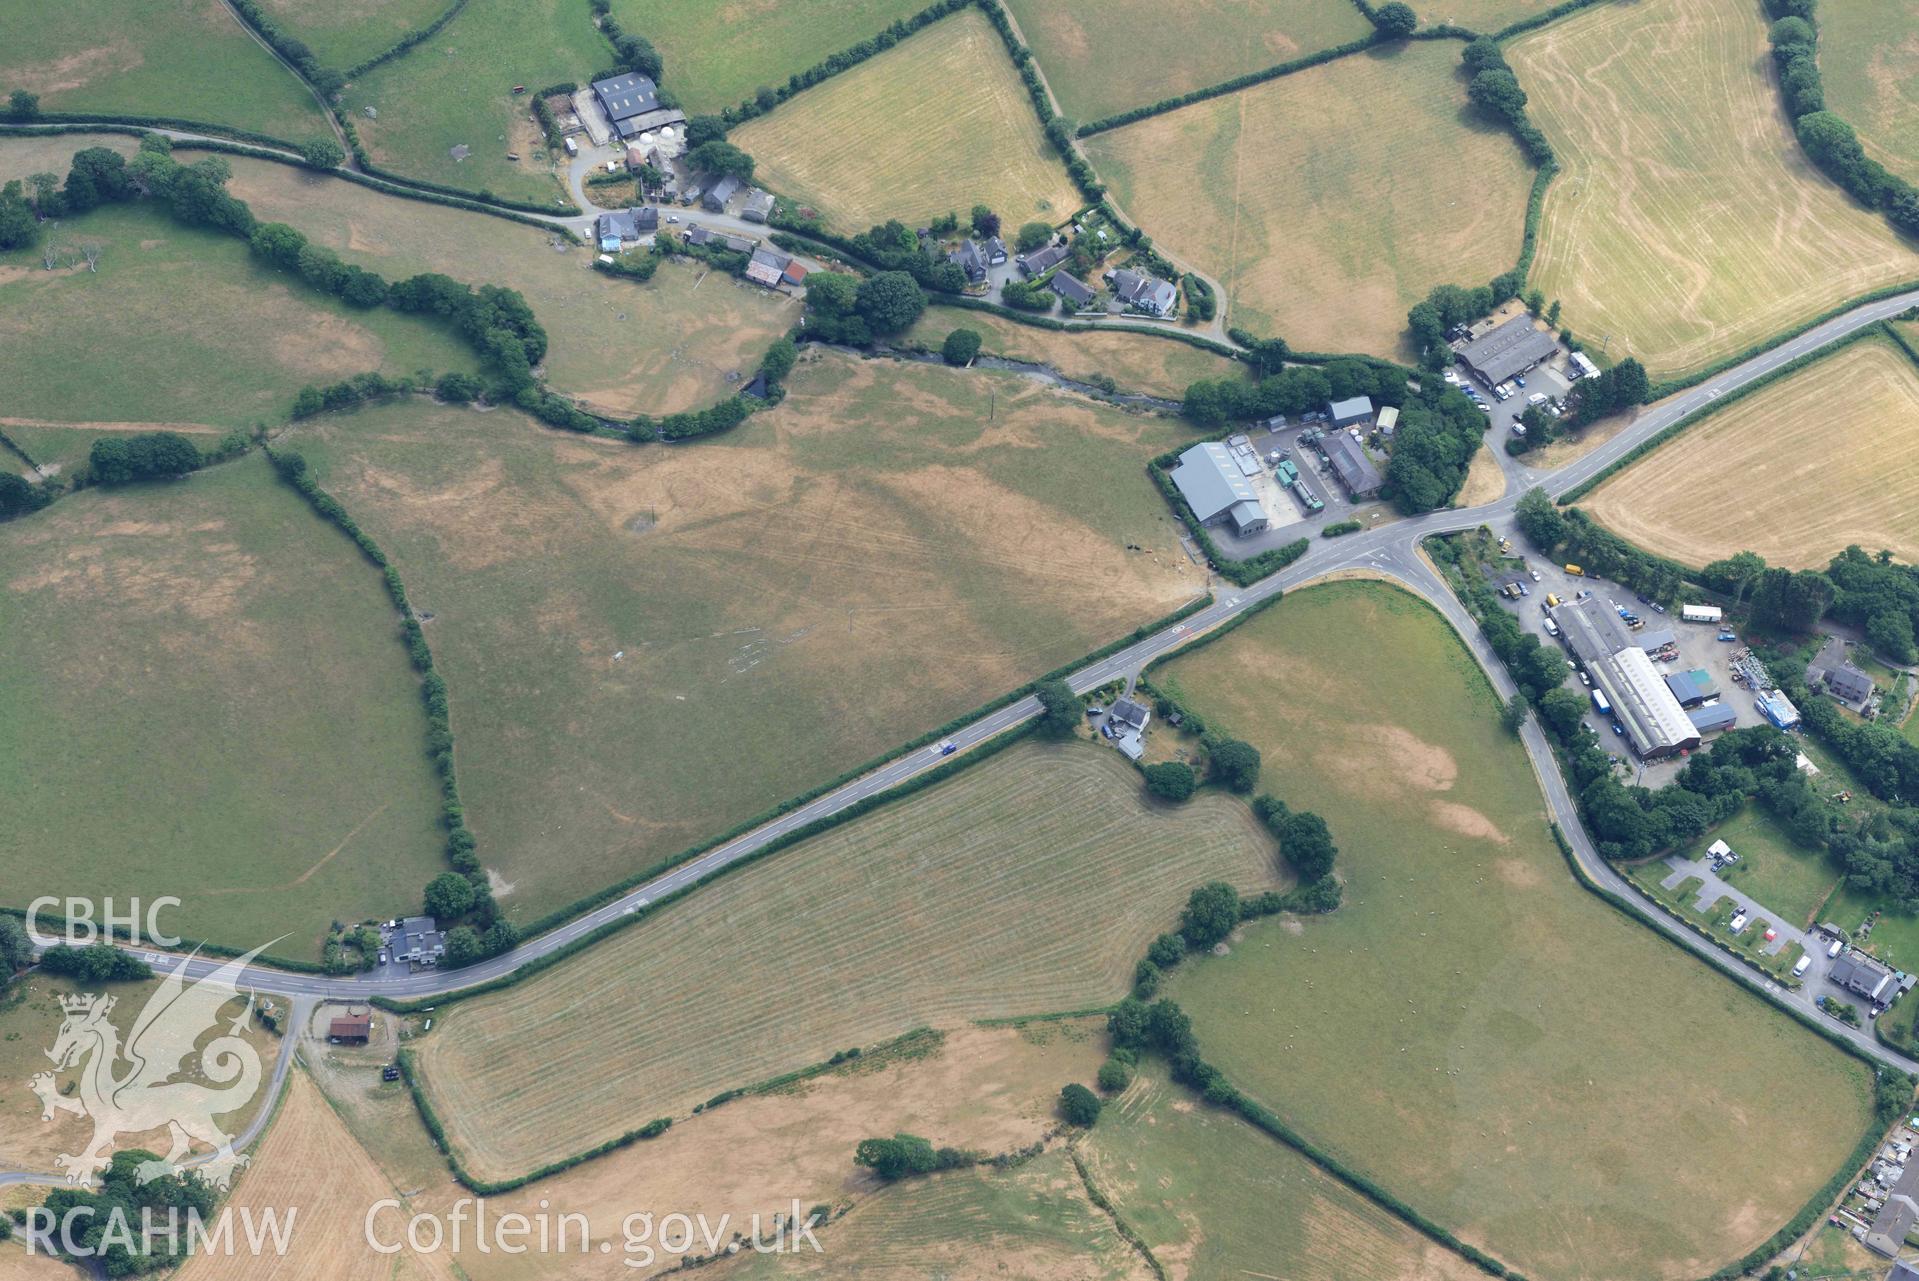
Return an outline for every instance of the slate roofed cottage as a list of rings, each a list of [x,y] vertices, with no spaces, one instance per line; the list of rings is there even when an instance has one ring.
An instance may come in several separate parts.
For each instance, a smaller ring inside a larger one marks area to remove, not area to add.
[[[1091,303],[1096,296],[1093,290],[1066,272],[1062,271],[1056,273],[1049,282],[1049,288],[1071,308],[1076,309],[1082,308]]]

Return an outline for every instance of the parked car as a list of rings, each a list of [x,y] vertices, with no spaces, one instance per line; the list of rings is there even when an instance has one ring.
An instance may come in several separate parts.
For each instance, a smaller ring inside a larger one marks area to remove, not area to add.
[[[1516,375],[1512,381],[1522,388],[1526,386],[1526,382],[1523,375]]]
[[[1588,673],[1582,670],[1577,673],[1579,679],[1583,686],[1590,688],[1593,683]]]
[[[1534,582],[1538,582],[1542,581],[1542,572],[1535,569],[1531,571],[1531,577]]]
[[[1624,737],[1625,733],[1623,726],[1617,721],[1613,721],[1611,725],[1612,730],[1616,735]]]

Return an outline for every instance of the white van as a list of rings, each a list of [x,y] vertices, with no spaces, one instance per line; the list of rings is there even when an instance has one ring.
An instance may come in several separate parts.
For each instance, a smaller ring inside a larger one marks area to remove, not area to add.
[[[1808,954],[1802,956],[1792,969],[1792,978],[1802,978],[1810,968],[1813,958]]]
[[[1827,951],[1827,955],[1829,959],[1838,957],[1842,951],[1844,946],[1844,939],[1834,939],[1829,946]]]

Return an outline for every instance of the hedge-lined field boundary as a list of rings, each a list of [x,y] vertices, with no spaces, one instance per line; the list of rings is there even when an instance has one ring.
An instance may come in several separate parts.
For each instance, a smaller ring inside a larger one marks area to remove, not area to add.
[[[1648,402],[1656,401],[1698,385],[1747,361],[1812,330],[1859,307],[1912,291],[1919,291],[1919,278],[1879,288],[1836,304],[1825,311],[1787,330],[1750,344],[1738,352],[1717,361],[1695,373],[1653,383],[1648,392]]]
[[[1033,733],[1038,722],[1028,721],[880,794],[869,797],[787,833],[636,911],[611,920],[568,944],[497,979],[437,997],[402,1002],[383,997],[372,998],[371,1003],[396,1014],[416,1014],[510,988],[676,903],[719,879],[745,869],[796,844],[902,800],[993,757]],[[466,1169],[425,1092],[424,1080],[415,1064],[402,1062],[402,1070],[417,1109],[456,1180],[476,1194],[490,1195],[515,1189],[562,1172],[648,1136],[632,1130],[595,1147],[543,1165],[528,1173],[497,1181],[482,1180]],[[776,1077],[758,1086],[723,1092],[701,1105],[701,1111],[762,1087],[776,1088],[788,1080]],[[812,1073],[813,1068],[803,1068],[790,1075],[793,1081]]]
[[[1571,505],[1628,466],[1656,450],[1699,422],[1782,379],[1854,343],[1869,337],[1888,333],[1891,327],[1881,321],[1867,325],[1789,361],[1708,402],[1642,442],[1595,474],[1558,497],[1556,501],[1559,506]]]
[[[1175,611],[959,716],[741,823],[726,832],[656,863],[522,927],[522,936],[530,940],[614,900],[656,878],[812,802],[889,763],[1027,697],[1043,682],[1064,677],[1082,667],[1097,662],[1210,606],[1215,599],[1207,593]],[[529,962],[509,975],[437,998],[442,1004],[512,985],[552,963],[561,952]],[[426,1004],[395,1002],[388,998],[375,998],[383,1008],[406,1011]],[[567,956],[603,934],[598,931],[560,950]],[[955,758],[955,762],[978,760],[988,745],[984,745]],[[790,836],[777,838],[781,849]],[[890,797],[899,792],[897,787],[882,795]],[[623,918],[615,927],[635,918]]]
[[[1158,1281],[1169,1281],[1168,1273],[1143,1237],[1122,1215],[1117,1208],[1095,1182],[1084,1160],[1075,1147],[1068,1146],[1067,1155],[1080,1180],[1086,1196],[1093,1205],[1107,1215],[1117,1233],[1146,1263]]]
[[[1514,22],[1494,33],[1490,38],[1501,43],[1526,32],[1548,25],[1574,13],[1608,0],[1565,0],[1565,2],[1542,12]]]
[[[392,46],[353,65],[342,73],[343,79],[351,81],[400,56],[437,34],[465,8],[469,0],[452,0],[450,6],[428,25],[406,33]]]
[[[1874,1104],[1875,1118],[1839,1170],[1791,1220],[1740,1259],[1713,1272],[1704,1281],[1728,1281],[1749,1274],[1791,1244],[1813,1226],[1875,1152],[1885,1133],[1895,1125],[1912,1102],[1913,1082],[1906,1074],[1886,1067],[1847,1038],[1797,1008],[1767,999],[1758,980],[1740,971],[1727,971],[1688,948],[1680,949],[1710,970],[1729,977],[1763,1004],[1790,1017],[1871,1069],[1875,1079]],[[1649,918],[1633,904],[1592,880],[1556,821],[1547,826],[1577,884],[1644,928],[1655,928]]]
[[[1083,139],[1204,101],[1236,93],[1255,86],[1360,53],[1381,42],[1375,33],[1205,87],[1096,119],[1080,126],[1076,136]]]

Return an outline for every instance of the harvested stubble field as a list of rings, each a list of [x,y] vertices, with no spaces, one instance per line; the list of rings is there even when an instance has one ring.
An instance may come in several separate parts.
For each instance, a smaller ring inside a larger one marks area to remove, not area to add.
[[[306,44],[324,66],[343,71],[389,49],[410,32],[426,28],[451,7],[455,0],[258,0],[263,9],[283,31]]]
[[[274,951],[311,957],[330,921],[390,916],[442,869],[438,786],[423,752],[425,720],[392,609],[375,570],[254,455],[174,483],[82,492],[4,528],[0,546],[0,629],[8,638],[7,678],[0,681],[0,787],[9,798],[9,821],[0,832],[0,877],[15,908],[40,895],[181,897],[174,932],[246,948],[290,934]]]
[[[310,92],[263,47],[220,0],[65,0],[58,4],[13,3],[0,10],[0,85],[38,93],[42,111],[173,117],[252,130],[299,143],[333,135]]]
[[[1613,354],[1638,356],[1657,377],[1688,374],[1880,285],[1919,277],[1919,258],[1876,213],[1856,205],[1804,157],[1780,108],[1766,53],[1766,29],[1759,6],[1715,0],[1666,0],[1660,3],[1599,5],[1516,40],[1506,52],[1530,99],[1532,118],[1549,137],[1564,168],[1546,195],[1532,285],[1564,304],[1564,321],[1587,340],[1611,340]]]
[[[798,321],[797,301],[692,263],[669,261],[646,283],[616,279],[591,270],[592,254],[575,240],[503,219],[379,194],[350,183],[271,162],[234,158],[230,190],[247,201],[261,219],[287,222],[358,264],[394,279],[433,270],[472,284],[501,284],[523,292],[551,339],[544,369],[552,386],[614,416],[670,413],[705,407],[738,388],[737,373],[749,377],[768,346]]]
[[[524,923],[655,864],[1173,609],[1203,589],[1143,463],[1188,433],[1177,421],[1100,409],[1016,377],[834,356],[803,358],[783,403],[721,438],[651,449],[541,429],[511,410],[490,415],[413,403],[315,423],[290,439],[314,458],[327,485],[394,558],[416,603],[436,616],[426,630],[451,689],[464,803],[487,860],[516,888],[501,900]]]
[[[750,98],[762,86],[778,88],[794,75],[924,9],[929,0],[730,0],[716,7],[684,4],[683,0],[614,0],[613,14],[627,31],[644,33],[661,53],[665,69],[663,83],[675,93],[688,113],[714,113]]]
[[[1109,1217],[1091,1203],[1065,1151],[1057,1148],[1011,1170],[968,1169],[910,1181],[889,1188],[820,1231],[821,1252],[743,1255],[719,1274],[724,1278],[760,1281],[782,1277],[857,1277],[871,1281],[918,1281],[929,1276],[961,1281],[1150,1281],[1155,1274],[1117,1231]]]
[[[1284,1145],[1229,1112],[1206,1106],[1189,1091],[1146,1073],[1108,1103],[1089,1139],[1081,1146],[1095,1183],[1175,1276],[1234,1278],[1265,1275],[1282,1259],[1286,1281],[1414,1281],[1473,1281],[1486,1275],[1461,1256],[1437,1244]]]
[[[1891,342],[1875,338],[1857,342],[1719,411],[1608,480],[1581,503],[1607,527],[1650,551],[1698,566],[1747,549],[1793,568],[1822,567],[1850,543],[1874,552],[1888,547],[1903,561],[1919,556],[1919,368]]]
[[[1174,6],[1151,0],[1013,0],[1008,4],[1064,114],[1081,123],[1164,100],[1364,37],[1373,29],[1355,5],[1311,0],[1189,0]]]
[[[81,1281],[83,1274],[75,1268],[50,1258],[44,1254],[30,1255],[22,1242],[10,1240],[0,1244],[0,1281]]]
[[[341,94],[342,112],[351,116],[363,144],[377,165],[404,175],[460,189],[544,205],[558,202],[565,194],[530,109],[530,91],[563,82],[581,82],[613,61],[613,50],[594,28],[590,9],[574,0],[471,0],[455,20],[430,39],[368,73]],[[512,95],[514,85],[527,85],[529,95]],[[370,105],[378,118],[365,115]]]
[[[912,224],[954,209],[964,215],[976,203],[986,203],[1013,227],[1030,220],[1060,222],[1078,206],[1078,195],[1042,133],[1030,100],[998,34],[984,16],[969,7],[913,35],[892,49],[803,93],[734,131],[732,140],[757,158],[756,180],[818,211],[834,228],[851,233],[894,217]]]
[[[1010,1028],[961,1027],[947,1034],[920,1032],[807,1081],[738,1100],[675,1124],[665,1135],[612,1153],[513,1193],[488,1198],[491,1212],[536,1214],[542,1202],[587,1217],[590,1239],[619,1241],[621,1221],[630,1214],[679,1212],[740,1222],[790,1213],[795,1196],[803,1208],[894,1196],[850,1159],[861,1138],[904,1131],[929,1136],[937,1142],[993,1154],[1024,1149],[1055,1129],[1058,1090],[1066,1080],[1090,1081],[1105,1050],[1104,1020],[1088,1019]],[[467,1192],[449,1179],[404,1095],[377,1083],[377,1066],[322,1076],[322,1085],[396,1186],[412,1189],[411,1210],[446,1215]],[[632,1272],[596,1253],[512,1258],[465,1250],[456,1259],[471,1281],[603,1281]],[[392,1140],[396,1132],[409,1140],[404,1152]],[[829,1246],[828,1261],[843,1257],[841,1247]]]
[[[837,1049],[895,1037],[912,1027],[1105,1004],[1123,993],[1139,954],[1195,886],[1215,878],[1261,889],[1275,878],[1274,852],[1242,802],[1211,792],[1178,809],[1148,804],[1133,772],[1116,754],[1081,745],[1020,744],[938,786],[736,873],[540,977],[448,1010],[421,1054],[428,1086],[457,1149],[486,1175],[512,1174],[591,1146],[656,1114],[678,1114],[714,1094],[825,1059]]]
[[[1050,365],[1069,379],[1084,380],[1101,375],[1110,376],[1121,391],[1137,392],[1178,400],[1194,380],[1233,376],[1244,369],[1237,362],[1172,339],[1115,331],[1068,333],[1022,324],[985,312],[934,306],[904,335],[904,341],[937,350],[954,328],[971,328],[982,335],[982,353]]]
[[[1126,211],[1164,247],[1205,269],[1223,284],[1234,323],[1283,336],[1299,349],[1400,356],[1405,313],[1437,283],[1485,280],[1511,267],[1518,256],[1531,172],[1508,134],[1469,117],[1453,42],[1425,41],[1377,49],[1097,135],[1083,145]]]
[[[1794,1021],[1577,887],[1547,831],[1537,783],[1519,744],[1498,726],[1496,699],[1459,639],[1425,603],[1377,583],[1344,583],[1303,591],[1214,644],[1159,669],[1158,679],[1213,725],[1258,745],[1280,793],[1323,813],[1340,847],[1345,904],[1329,917],[1248,926],[1227,958],[1187,962],[1169,992],[1190,1014],[1209,1060],[1290,1124],[1427,1215],[1529,1275],[1675,1279],[1705,1274],[1754,1247],[1799,1210],[1851,1149],[1870,1119],[1870,1073]],[[1640,1064],[1660,1064],[1658,1102],[1650,1105]],[[1754,1153],[1791,1151],[1793,1160],[1755,1160]],[[1371,661],[1352,661],[1356,637]]]
[[[261,269],[240,240],[176,224],[157,210],[135,205],[103,208],[61,223],[57,238],[75,254],[86,241],[105,247],[96,272],[67,260],[48,272],[37,253],[0,256],[0,383],[8,389],[0,413],[10,418],[79,423],[190,423],[225,428],[283,420],[299,387],[375,369],[397,376],[420,369],[473,371],[477,366],[471,350],[439,324],[383,309],[356,311],[311,290],[297,278]],[[81,349],[112,358],[79,358]]]
[[[1824,6],[1818,12],[1819,37],[1818,58],[1827,106],[1853,126],[1869,154],[1909,180],[1919,175],[1919,14],[1901,0],[1851,0]]]
[[[224,1206],[240,1225],[243,1215],[295,1214],[286,1251],[207,1251],[190,1260],[176,1275],[186,1281],[453,1281],[452,1252],[407,1250],[382,1256],[366,1246],[367,1219],[375,1202],[397,1198],[400,1191],[356,1141],[306,1072],[292,1071],[284,1097],[266,1137]],[[382,1213],[375,1222],[381,1240],[404,1240],[406,1220],[418,1209],[410,1206]]]
[[[42,1122],[40,1101],[27,1087],[34,1076],[52,1068],[45,1052],[54,1046],[65,1016],[58,999],[84,991],[103,992],[117,1003],[107,1018],[125,1039],[148,1000],[161,987],[158,979],[91,986],[35,974],[20,979],[17,988],[0,1001],[0,1070],[11,1085],[0,1097],[0,1170],[57,1173],[55,1157],[84,1151],[93,1132],[92,1120],[61,1111],[52,1121]],[[244,1037],[260,1055],[263,1077],[271,1072],[280,1043],[250,1019]],[[165,1128],[118,1137],[113,1148],[118,1151],[140,1148],[164,1153],[171,1143]],[[215,1118],[230,1134],[243,1130],[269,1101],[264,1088],[246,1106]],[[221,1010],[221,1023],[195,1039],[196,1050],[206,1048],[245,1008],[244,997],[237,997]],[[231,1082],[216,1082],[201,1074],[197,1052],[182,1065],[178,1079],[195,1081],[215,1089],[231,1088]],[[56,1085],[71,1098],[81,1073],[73,1069],[55,1072]]]

